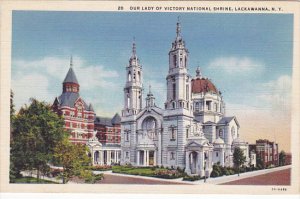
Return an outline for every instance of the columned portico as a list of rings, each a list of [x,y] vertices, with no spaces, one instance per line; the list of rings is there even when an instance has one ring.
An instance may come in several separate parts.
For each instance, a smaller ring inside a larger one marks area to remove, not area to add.
[[[157,161],[156,160],[157,154],[156,156],[156,152],[155,150],[147,149],[140,150],[142,149],[138,150],[137,149],[136,158],[136,166],[156,166]]]
[[[207,139],[203,137],[199,136],[201,137],[195,137],[189,141],[187,145],[186,146],[186,151],[185,156],[186,154],[186,160],[185,164],[186,166],[185,170],[188,175],[197,175],[202,176],[207,175],[205,176],[209,177],[209,175],[212,170],[212,163],[211,165],[212,157],[212,150],[213,146],[209,144]]]

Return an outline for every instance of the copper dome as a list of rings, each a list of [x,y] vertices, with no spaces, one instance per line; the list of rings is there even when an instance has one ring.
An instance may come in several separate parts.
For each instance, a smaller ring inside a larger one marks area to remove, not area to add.
[[[197,79],[192,79],[192,83],[191,81],[192,87],[192,93],[200,93],[205,92],[203,93],[210,92],[218,93],[218,91],[214,84],[208,79],[204,78],[195,78]]]

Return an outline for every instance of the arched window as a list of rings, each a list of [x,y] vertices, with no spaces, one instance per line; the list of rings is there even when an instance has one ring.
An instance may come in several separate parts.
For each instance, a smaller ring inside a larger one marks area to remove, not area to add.
[[[177,99],[176,98],[176,83],[173,83],[172,86],[173,87],[172,90],[173,93],[172,94],[173,100]]]
[[[187,126],[186,129],[186,138],[190,137],[189,136],[189,134],[190,126]]]
[[[151,130],[155,130],[157,125],[156,119],[153,117],[148,117],[145,119],[144,120],[142,124],[143,129],[148,131]]]
[[[128,93],[127,98],[127,108],[131,107],[130,106],[130,98]]]
[[[172,102],[172,106],[174,110],[176,107],[176,103],[174,102]]]
[[[233,138],[235,135],[235,128],[233,126],[231,129],[231,134]]]
[[[175,154],[176,153],[172,152],[170,154],[170,160],[175,160]]]
[[[175,141],[176,139],[176,127],[175,126],[171,126],[169,127],[170,135],[170,139],[171,141]]]
[[[173,61],[175,68],[177,65],[177,58],[175,54],[173,57]]]
[[[131,76],[131,72],[129,70],[128,75],[128,81],[131,81],[132,80]]]
[[[220,129],[219,132],[219,137],[223,138],[223,129]]]
[[[138,72],[138,77],[137,81],[141,81],[141,75],[139,70]]]
[[[199,102],[196,102],[195,105],[195,111],[199,111]]]
[[[218,107],[217,103],[214,103],[214,108],[215,112],[218,112]]]

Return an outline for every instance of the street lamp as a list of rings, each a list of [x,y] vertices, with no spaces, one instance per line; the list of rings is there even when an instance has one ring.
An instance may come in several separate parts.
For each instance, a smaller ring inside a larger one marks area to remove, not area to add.
[[[206,159],[204,162],[204,183],[206,183]]]

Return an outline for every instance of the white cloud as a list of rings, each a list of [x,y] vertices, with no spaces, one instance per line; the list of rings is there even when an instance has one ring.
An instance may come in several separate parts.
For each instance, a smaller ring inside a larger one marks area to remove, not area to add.
[[[48,56],[41,59],[29,61],[25,60],[13,60],[12,75],[12,87],[15,94],[15,102],[17,110],[22,104],[28,103],[28,99],[31,97],[35,97],[40,100],[51,102],[54,100],[54,97],[60,95],[61,91],[61,84],[66,75],[70,65],[70,61],[68,58],[52,57]],[[88,103],[93,103],[102,98],[106,98],[106,92],[119,88],[118,81],[119,73],[115,71],[100,65],[88,65],[84,60],[77,56],[73,56],[73,67],[79,82],[80,86],[82,92],[88,93],[91,99]]]
[[[266,83],[261,84],[260,88],[263,92],[258,96],[258,100],[259,99],[270,105],[273,110],[276,111],[283,111],[290,112],[291,98],[292,80],[290,76],[286,75],[282,75],[275,80],[270,81]]]
[[[118,72],[113,70],[107,70],[104,66],[94,65],[85,65],[85,61],[78,56],[74,56],[73,61],[74,69],[77,77],[80,84],[83,89],[91,89],[97,87],[105,88],[110,87],[114,87],[114,81],[108,81],[112,78],[119,76]],[[70,59],[64,59],[56,57],[45,57],[45,58],[38,60],[31,61],[17,60],[13,62],[14,66],[22,70],[37,70],[42,71],[47,74],[58,79],[63,80],[69,68],[70,63]]]
[[[49,85],[49,82],[46,76],[40,74],[34,73],[22,76],[18,76],[12,79],[13,85],[12,83],[12,87],[14,94],[14,102],[17,108],[19,108],[25,104],[29,103],[29,98],[33,97],[41,101],[47,101],[53,97],[49,91],[47,89]]]
[[[265,67],[264,64],[251,58],[247,57],[237,57],[231,56],[233,57],[220,57],[216,58],[209,63],[208,67],[214,70],[219,70],[224,72],[227,74],[238,75],[252,73],[260,73],[263,69]]]

